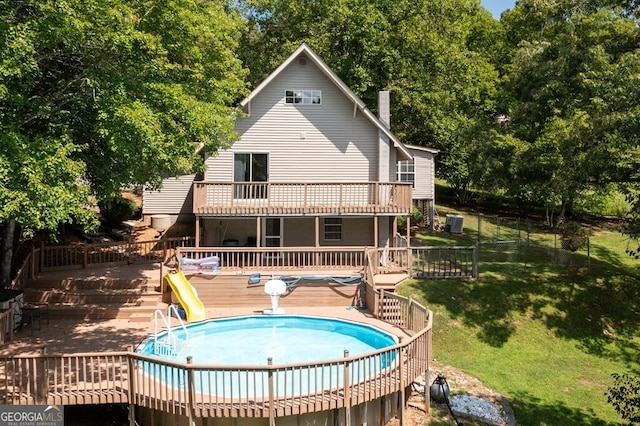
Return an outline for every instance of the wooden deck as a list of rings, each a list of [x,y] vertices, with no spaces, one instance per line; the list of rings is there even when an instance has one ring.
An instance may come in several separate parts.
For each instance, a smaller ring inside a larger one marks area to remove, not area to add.
[[[115,350],[126,350],[129,345],[135,345],[153,332],[153,314],[145,309],[134,318],[122,316],[113,318],[87,319],[83,317],[51,318],[49,324],[36,325],[33,330],[28,326],[16,332],[12,341],[0,346],[0,355],[40,353],[42,347],[47,347],[48,353],[67,353]],[[223,272],[217,276],[192,275],[188,277],[198,291],[205,305],[207,318],[214,318],[254,314],[270,307],[270,298],[264,291],[265,280],[271,278],[271,274],[264,273],[260,284],[249,284],[250,272],[240,275],[235,271],[224,272],[224,267]],[[385,322],[376,320],[367,313],[351,308],[359,286],[320,285],[317,281],[302,282],[293,287],[289,293],[282,297],[280,305],[287,313],[337,317],[362,322],[373,322],[382,328],[386,327]],[[74,282],[84,280],[91,282],[103,280],[108,286],[123,280],[131,280],[159,288],[164,284],[163,276],[171,271],[167,268],[158,264],[137,264],[99,269],[83,269],[48,272],[36,278],[51,282]],[[279,271],[274,277],[306,275],[321,276],[328,271],[294,269],[287,271]],[[357,269],[335,271],[335,277],[344,278],[359,274]],[[165,292],[164,299],[157,307],[166,311],[171,295]],[[401,330],[393,326],[391,330]]]
[[[325,183],[279,182],[195,182],[193,188],[193,210],[196,215],[204,216],[263,215],[322,215],[333,214],[406,215],[411,213],[412,204],[410,184],[397,182]]]
[[[154,333],[153,315],[136,323],[120,319],[98,321],[52,320],[40,329],[17,331],[14,340],[0,347],[0,393],[0,404],[46,404],[71,405],[130,403],[139,407],[187,417],[275,418],[351,407],[380,398],[390,398],[385,403],[398,404],[398,394],[408,387],[413,379],[428,370],[431,347],[431,313],[408,298],[381,295],[390,315],[385,314],[386,322],[375,318],[371,313],[354,308],[353,300],[366,285],[368,294],[373,291],[365,284],[349,286],[312,279],[301,279],[282,297],[280,306],[288,313],[339,318],[375,326],[399,336],[399,344],[381,351],[333,360],[303,364],[252,366],[199,366],[183,360],[169,361],[134,353],[131,349]],[[191,276],[191,281],[205,302],[207,319],[252,314],[270,306],[270,298],[264,291],[263,281],[249,282],[250,274],[221,274],[214,276]],[[138,265],[131,268],[114,268],[101,271],[81,269],[73,279],[97,280],[106,276],[109,283],[126,277],[160,283],[166,268],[142,268]],[[342,381],[326,383],[316,380],[303,395],[296,392],[293,377],[325,377],[325,371],[331,371]],[[243,377],[213,392],[199,392],[197,386],[228,380],[227,375]],[[157,377],[182,378],[177,386]],[[258,392],[253,385],[242,387],[245,375],[248,381],[262,387]],[[351,276],[342,270],[342,277]]]

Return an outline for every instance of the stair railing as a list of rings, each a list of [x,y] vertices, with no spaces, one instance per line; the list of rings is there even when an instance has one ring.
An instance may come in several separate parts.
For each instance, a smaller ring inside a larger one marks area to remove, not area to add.
[[[188,329],[180,317],[176,307],[172,304],[167,307],[167,315],[165,316],[162,311],[158,309],[154,313],[154,354],[162,356],[173,357],[177,356],[178,352],[178,339],[171,326],[172,311],[178,320],[181,327],[185,333],[185,338],[189,339]],[[160,327],[160,319],[164,325],[166,330],[166,334],[165,338],[159,338],[159,334],[163,331]]]

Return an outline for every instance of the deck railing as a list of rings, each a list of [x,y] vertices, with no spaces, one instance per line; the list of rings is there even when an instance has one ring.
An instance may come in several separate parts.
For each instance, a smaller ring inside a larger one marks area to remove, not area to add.
[[[82,269],[143,263],[155,263],[162,262],[166,259],[168,252],[182,246],[195,244],[195,239],[191,237],[183,237],[179,238],[165,238],[156,240],[133,242],[114,242],[53,246],[42,245],[39,250],[37,272],[71,269]]]
[[[110,403],[126,403],[129,399],[129,389],[128,360],[130,352],[114,352],[112,353],[88,353],[68,355],[47,355],[4,357],[0,358],[0,394],[0,403],[9,405],[32,404],[68,405],[101,404]]]
[[[364,265],[365,254],[362,247],[343,247],[271,247],[267,248],[243,247],[215,247],[203,248],[181,247],[176,249],[177,258],[200,259],[218,255],[220,268],[230,269],[261,268],[270,270],[297,269],[329,269],[360,270]]]
[[[397,325],[404,328],[408,328],[413,330],[419,328],[427,322],[429,318],[429,311],[423,306],[413,300],[414,299],[404,297],[392,292],[381,290],[379,300],[378,318],[386,322]]]
[[[369,264],[371,274],[412,271],[414,276],[430,278],[461,277],[477,277],[477,249],[473,247],[393,247],[370,249],[359,247],[242,247],[193,247],[195,240],[192,236],[137,242],[117,242],[55,246],[43,246],[31,250],[12,282],[10,288],[22,289],[27,281],[39,273],[50,271],[95,268],[109,266],[164,262],[174,251],[178,257],[197,259],[218,255],[221,268],[240,270],[244,268],[285,269],[289,268],[306,269],[360,269]],[[368,261],[367,250],[373,250]]]
[[[291,183],[257,182],[194,182],[193,211],[197,214],[346,214],[354,213],[410,214],[412,207],[411,185],[406,183],[369,182],[359,183]]]
[[[0,357],[0,404],[42,404],[61,405],[127,403],[193,418],[198,417],[274,418],[353,406],[397,392],[402,392],[419,376],[428,372],[431,348],[432,318],[429,310],[406,298],[397,297],[397,304],[406,315],[404,327],[416,327],[412,336],[391,347],[355,356],[345,353],[344,358],[312,363],[276,365],[269,359],[266,366],[236,366],[194,365],[189,358],[184,362],[167,361],[131,352],[92,353],[69,355],[43,355]]]
[[[477,278],[478,252],[475,246],[453,247],[412,247],[412,273],[415,278]]]

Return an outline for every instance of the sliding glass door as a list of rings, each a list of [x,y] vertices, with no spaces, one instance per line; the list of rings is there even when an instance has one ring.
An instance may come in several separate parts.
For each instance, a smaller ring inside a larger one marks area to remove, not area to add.
[[[235,198],[244,199],[266,199],[268,196],[266,183],[268,180],[268,154],[264,153],[234,153],[234,166]]]

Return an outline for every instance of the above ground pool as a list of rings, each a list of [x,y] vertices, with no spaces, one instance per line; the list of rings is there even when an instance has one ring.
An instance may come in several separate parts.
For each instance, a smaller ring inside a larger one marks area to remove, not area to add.
[[[142,354],[184,361],[190,356],[195,364],[224,365],[267,365],[268,358],[272,358],[274,364],[287,364],[329,360],[343,357],[345,349],[352,356],[397,344],[397,337],[371,326],[336,319],[288,315],[276,316],[251,316],[211,320],[186,326],[186,330],[180,327],[172,329],[171,333],[176,340],[176,345],[172,354],[157,350],[154,338],[148,339],[137,352]],[[170,337],[166,331],[158,335],[158,340],[165,340]]]
[[[291,364],[310,364],[340,360],[347,350],[350,357],[372,352],[396,345],[399,338],[375,327],[338,319],[289,315],[264,315],[217,319],[172,329],[151,337],[141,344],[137,353],[183,363],[189,357],[194,365],[206,365],[210,376],[205,380],[198,380],[196,391],[209,393],[242,394],[251,391],[252,397],[264,394],[264,382],[252,373],[246,373],[241,367],[267,366],[270,357],[273,365],[284,366]],[[344,367],[338,363],[334,368],[328,367],[318,369],[314,366],[278,373],[282,375],[277,381],[280,393],[304,393],[319,386],[340,386],[344,381]],[[363,377],[379,373],[393,362],[396,353],[387,352],[373,358],[366,367],[361,367]],[[163,381],[168,381],[175,386],[182,386],[184,374],[166,373],[169,378],[157,377],[157,368],[145,367],[146,372]]]

